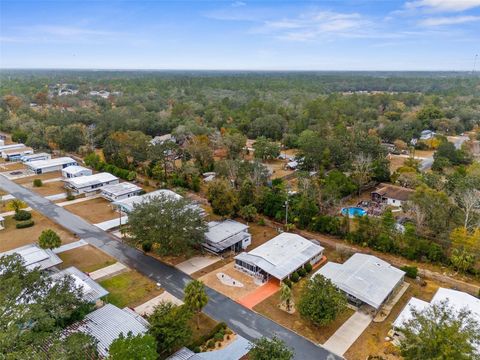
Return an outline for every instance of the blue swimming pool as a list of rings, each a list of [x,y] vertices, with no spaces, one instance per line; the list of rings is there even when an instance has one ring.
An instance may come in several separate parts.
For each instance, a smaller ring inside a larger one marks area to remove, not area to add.
[[[365,216],[367,213],[364,209],[357,207],[349,207],[345,208],[342,208],[341,213],[343,216],[347,216],[347,213],[350,218],[359,217]]]

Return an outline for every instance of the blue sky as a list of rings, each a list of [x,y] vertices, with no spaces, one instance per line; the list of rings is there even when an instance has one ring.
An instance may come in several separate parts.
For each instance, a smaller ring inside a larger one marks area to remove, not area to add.
[[[192,69],[291,70],[472,70],[475,54],[480,54],[480,0],[318,1],[252,1],[244,0],[222,1],[66,1],[41,1],[1,0],[0,5],[0,68]]]

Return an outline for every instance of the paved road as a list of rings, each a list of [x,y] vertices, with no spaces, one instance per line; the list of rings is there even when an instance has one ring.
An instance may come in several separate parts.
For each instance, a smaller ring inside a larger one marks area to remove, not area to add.
[[[191,280],[189,276],[176,269],[142,253],[136,249],[122,243],[102,230],[90,224],[81,218],[56,205],[50,201],[31,191],[18,185],[0,175],[0,188],[18,198],[23,200],[33,208],[77,235],[86,241],[114,257],[119,261],[147,276],[156,282],[160,282],[165,289],[176,297],[182,299],[184,286]],[[236,332],[250,340],[265,336],[271,337],[274,333],[288,344],[295,352],[295,359],[310,360],[333,360],[342,358],[314,344],[308,340],[264,317],[248,309],[210,288],[206,288],[210,300],[205,308],[204,312],[218,321],[224,321]]]

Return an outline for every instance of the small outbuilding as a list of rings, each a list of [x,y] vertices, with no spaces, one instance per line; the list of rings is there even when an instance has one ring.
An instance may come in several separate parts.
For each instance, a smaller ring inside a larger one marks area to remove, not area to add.
[[[63,178],[67,179],[72,178],[83,176],[89,176],[93,174],[93,171],[90,169],[82,166],[76,165],[72,165],[62,169],[62,174]]]
[[[32,161],[25,164],[28,168],[37,174],[41,174],[50,172],[59,171],[69,166],[78,165],[77,161],[69,157],[61,157],[55,158],[45,160]]]
[[[274,278],[281,281],[288,277],[293,273],[303,267],[308,263],[313,266],[322,260],[324,248],[321,246],[296,234],[284,232],[258,247],[249,252],[243,252],[235,257],[235,268],[264,281]]]
[[[88,176],[83,176],[75,177],[64,180],[66,188],[70,190],[76,194],[90,194],[98,192],[103,186],[115,184],[119,184],[119,179],[115,176],[111,174],[106,172],[102,172]]]
[[[414,191],[414,190],[399,186],[388,184],[381,184],[379,189],[375,190],[371,192],[371,197],[372,201],[383,204],[385,204],[396,207],[400,207],[407,201]]]
[[[62,261],[52,250],[48,249],[41,249],[38,245],[34,244],[29,244],[6,252],[0,253],[0,257],[14,254],[18,254],[23,258],[25,267],[31,270],[35,268],[42,270],[48,269],[53,267],[62,263]]]
[[[205,241],[202,246],[207,250],[214,253],[219,254],[229,251],[238,252],[247,248],[251,243],[251,234],[248,232],[249,226],[233,220],[226,220],[222,221],[212,221],[208,223],[208,230],[205,235]]]
[[[348,259],[345,263],[341,264],[333,262],[329,262],[317,271],[313,276],[322,275],[330,280],[342,291],[346,294],[349,301],[358,306],[364,304],[368,304],[377,311],[394,292],[403,284],[405,272],[374,256],[360,253],[356,253]]]
[[[104,186],[101,190],[101,196],[109,201],[116,201],[136,196],[138,196],[143,190],[142,188],[134,184],[126,182],[122,182],[117,184]]]
[[[33,161],[46,160],[47,160],[51,159],[51,155],[47,153],[43,152],[39,153],[36,153],[28,155],[25,155],[21,157],[21,161],[25,163]]]

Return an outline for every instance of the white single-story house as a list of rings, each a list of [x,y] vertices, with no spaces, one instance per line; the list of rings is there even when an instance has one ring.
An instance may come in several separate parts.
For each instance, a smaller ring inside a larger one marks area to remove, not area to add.
[[[46,160],[30,161],[32,162],[25,163],[26,166],[37,174],[41,174],[50,172],[59,171],[66,167],[74,165],[78,165],[77,161],[69,157],[62,157],[58,158],[54,158]]]
[[[396,207],[401,207],[409,198],[414,191],[414,190],[399,186],[388,184],[381,184],[379,189],[372,191],[371,194],[372,201],[385,204]]]
[[[96,192],[102,188],[103,186],[117,184],[119,183],[119,179],[115,176],[107,172],[103,172],[87,176],[83,176],[75,177],[64,180],[65,188],[70,189],[74,193],[78,194],[87,193],[91,193]]]
[[[420,135],[420,140],[427,140],[432,139],[435,135],[435,133],[433,131],[429,130],[423,130]]]
[[[26,145],[22,143],[18,143],[14,144],[4,145],[0,146],[0,152],[4,152],[2,151],[6,150],[18,149],[26,147]]]
[[[5,228],[4,219],[5,221],[4,217],[0,216],[0,230],[3,230]]]
[[[94,303],[101,298],[109,294],[109,292],[100,285],[86,274],[81,271],[73,266],[52,274],[50,278],[62,280],[66,276],[70,276],[73,280],[74,286],[81,289],[83,296],[83,300]]]
[[[239,360],[243,358],[250,350],[252,345],[248,340],[237,334],[236,333],[234,340],[221,349],[216,349],[209,351],[197,353],[194,352],[185,347],[182,348],[171,356],[166,359],[169,360]]]
[[[205,234],[205,240],[202,246],[207,250],[219,254],[228,251],[238,252],[247,248],[251,243],[251,234],[248,232],[249,226],[233,220],[225,220],[223,221],[212,221],[208,223],[208,230]]]
[[[34,244],[30,244],[15,249],[0,253],[0,257],[17,253],[23,258],[25,267],[30,270],[35,268],[39,268],[41,270],[47,269],[53,267],[62,263],[62,261],[52,250],[48,249],[41,249],[38,245]]]
[[[292,170],[296,170],[298,166],[298,161],[294,160],[291,160],[293,161],[289,161],[286,165],[286,168]]]
[[[318,275],[322,275],[330,280],[342,291],[346,294],[349,301],[357,305],[367,304],[377,310],[381,307],[388,298],[403,284],[405,272],[374,256],[360,253],[356,253],[348,259],[345,263],[341,264],[333,262],[328,262],[314,274],[312,278]]]
[[[101,196],[107,200],[112,201],[116,201],[136,196],[140,194],[143,190],[142,188],[134,184],[126,182],[122,182],[117,184],[104,186],[101,190]]]
[[[41,153],[36,153],[28,155],[25,155],[21,157],[21,161],[25,163],[28,162],[42,160],[47,160],[51,159],[51,155],[47,153],[43,152]]]
[[[175,144],[176,140],[175,137],[171,134],[164,134],[166,135],[156,136],[150,141],[151,146],[152,145],[159,145],[164,143],[168,141],[174,142]]]
[[[141,195],[135,196],[112,202],[112,206],[117,209],[123,212],[128,213],[133,211],[135,205],[143,203],[147,203],[153,199],[153,198],[163,196],[170,197],[174,199],[181,199],[182,196],[170,190],[166,189],[161,189]],[[205,212],[200,206],[196,204],[191,204],[192,208],[197,209],[204,216]]]
[[[62,171],[62,175],[65,179],[78,177],[83,176],[89,176],[93,174],[93,172],[91,169],[81,166],[77,165],[73,165],[71,166],[65,167]]]
[[[308,263],[314,265],[322,260],[324,248],[321,246],[296,234],[284,232],[258,247],[249,252],[243,252],[235,257],[235,268],[263,280],[267,280],[273,277],[281,281],[288,277],[294,272],[301,268]]]
[[[448,301],[448,305],[455,311],[459,311],[465,308],[470,311],[473,318],[480,323],[480,299],[473,296],[467,293],[456,290],[444,288],[439,288],[430,302],[429,302],[412,297],[393,323],[393,329],[397,330],[413,317],[412,310],[421,311],[426,310],[430,305]],[[395,333],[396,337],[401,337],[401,333]],[[476,349],[480,354],[480,346]]]
[[[1,151],[1,155],[3,159],[5,159],[9,161],[20,161],[22,156],[34,154],[34,150],[30,147],[24,147],[22,148],[12,149],[8,149]]]
[[[97,346],[99,354],[103,357],[107,357],[110,345],[116,339],[122,334],[126,336],[130,331],[133,336],[146,333],[150,324],[143,318],[128,307],[121,309],[112,304],[105,304],[104,306],[86,315],[82,321],[73,324],[64,330],[64,335],[80,332],[93,336],[98,341]]]

